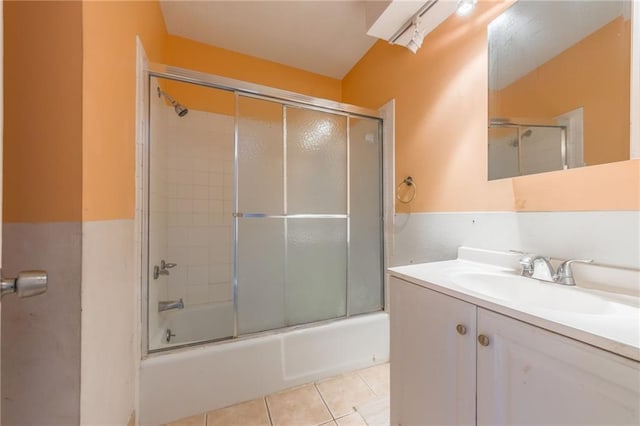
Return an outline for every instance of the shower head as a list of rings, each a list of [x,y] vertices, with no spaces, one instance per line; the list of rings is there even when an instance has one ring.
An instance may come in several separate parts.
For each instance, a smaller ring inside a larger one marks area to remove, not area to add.
[[[162,91],[158,86],[157,89],[158,97],[160,97],[164,96],[170,103],[174,108],[175,112],[181,117],[185,116],[189,111],[188,108],[187,108],[180,104],[168,94],[167,93]]]
[[[185,116],[189,111],[187,108],[177,103],[174,105],[174,109],[177,114],[181,117]]]

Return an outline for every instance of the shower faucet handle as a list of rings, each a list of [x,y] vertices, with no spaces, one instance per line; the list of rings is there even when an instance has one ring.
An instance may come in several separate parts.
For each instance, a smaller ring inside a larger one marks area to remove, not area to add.
[[[175,263],[166,262],[163,258],[163,260],[161,260],[160,267],[161,270],[164,270],[176,267],[178,265]]]
[[[153,277],[156,281],[160,276],[161,275],[169,275],[169,273],[168,269],[176,267],[178,265],[175,263],[166,262],[163,258],[163,260],[161,260],[160,265],[155,265],[153,269]]]

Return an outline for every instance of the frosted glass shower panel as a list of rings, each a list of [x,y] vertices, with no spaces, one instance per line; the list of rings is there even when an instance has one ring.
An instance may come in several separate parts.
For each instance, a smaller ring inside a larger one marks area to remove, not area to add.
[[[237,269],[237,280],[238,330],[239,334],[243,334],[283,327],[285,323],[284,293],[285,289],[284,280],[285,244],[284,240],[285,230],[285,219],[279,218],[238,218]]]
[[[347,244],[347,219],[316,219],[288,218],[287,223],[287,243],[285,307],[287,326],[346,316]]]
[[[283,135],[282,104],[243,96],[238,96],[238,116],[237,120],[238,130],[238,208],[240,212],[249,213],[282,214],[283,209]]]
[[[286,107],[287,177],[288,214],[345,214],[347,209],[347,136],[346,132],[347,124],[346,116],[293,107]]]
[[[350,167],[350,207],[349,280],[348,292],[349,302],[349,315],[358,314],[380,310],[383,306],[382,265],[382,210],[381,191],[382,183],[380,125],[378,120],[365,118],[351,118],[349,124],[350,158],[352,159]]]

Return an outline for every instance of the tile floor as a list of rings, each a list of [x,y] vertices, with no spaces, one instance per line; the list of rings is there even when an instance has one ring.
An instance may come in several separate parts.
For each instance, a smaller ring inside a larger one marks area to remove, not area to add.
[[[166,426],[315,426],[321,425],[334,426],[378,426],[388,422],[389,364],[387,363],[334,377],[268,395],[264,397],[172,422]],[[375,415],[369,415],[367,406],[374,406]],[[355,411],[358,406],[361,411]]]

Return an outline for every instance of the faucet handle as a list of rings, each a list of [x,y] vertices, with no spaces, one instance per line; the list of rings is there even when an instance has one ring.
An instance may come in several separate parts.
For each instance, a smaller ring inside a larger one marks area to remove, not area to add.
[[[160,269],[168,269],[176,267],[178,265],[175,263],[167,262],[166,263],[164,259],[162,261],[161,259]]]
[[[571,286],[575,285],[575,281],[573,276],[573,272],[571,266],[574,263],[592,263],[594,259],[570,259],[561,263],[554,278],[555,281],[560,284]]]
[[[534,264],[533,260],[534,256],[530,254],[526,254],[522,253],[523,257],[520,258],[519,262],[522,267],[521,275],[523,276],[530,277],[533,275],[534,269]]]

